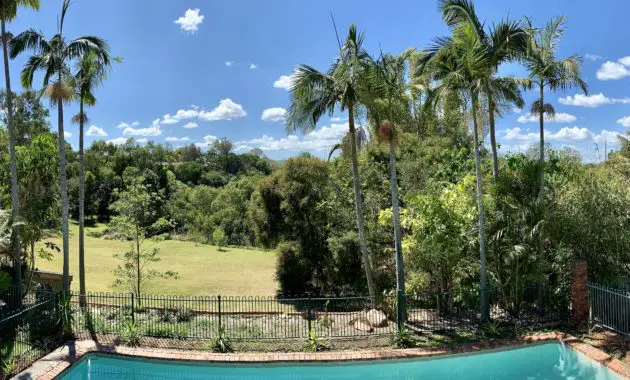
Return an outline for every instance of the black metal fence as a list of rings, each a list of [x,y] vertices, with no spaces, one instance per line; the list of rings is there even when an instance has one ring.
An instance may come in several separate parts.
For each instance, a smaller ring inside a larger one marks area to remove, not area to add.
[[[630,334],[630,291],[626,288],[614,288],[592,283],[588,284],[589,297],[590,325],[598,325],[626,335]]]
[[[25,294],[28,289],[11,288],[0,293],[0,379],[8,378],[27,367],[59,345],[61,341],[61,331],[59,327],[59,318],[57,312],[57,299],[55,294],[44,289],[33,289]]]

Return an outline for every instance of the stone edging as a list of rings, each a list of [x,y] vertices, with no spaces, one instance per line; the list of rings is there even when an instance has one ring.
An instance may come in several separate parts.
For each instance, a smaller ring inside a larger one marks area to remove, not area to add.
[[[518,339],[476,343],[433,348],[417,348],[396,350],[392,349],[376,351],[347,351],[312,353],[239,353],[223,354],[200,351],[194,351],[148,348],[143,347],[135,348],[120,346],[100,346],[91,340],[75,341],[70,341],[36,362],[29,368],[17,375],[14,379],[35,379],[48,380],[53,379],[87,353],[98,352],[155,359],[219,362],[236,362],[245,363],[268,362],[303,362],[326,361],[342,361],[425,357],[452,354],[472,353],[492,349],[524,346],[530,344],[552,341],[561,341],[595,361],[607,367],[614,372],[630,379],[630,368],[604,352],[570,335],[557,332],[549,333],[538,333]]]

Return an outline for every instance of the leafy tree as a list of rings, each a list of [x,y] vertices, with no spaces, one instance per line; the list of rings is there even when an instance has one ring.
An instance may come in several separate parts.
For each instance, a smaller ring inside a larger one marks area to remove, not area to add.
[[[322,73],[307,65],[302,65],[298,67],[293,75],[293,81],[291,87],[291,104],[286,123],[288,133],[298,130],[308,132],[314,129],[320,117],[326,113],[332,114],[337,106],[343,111],[348,110],[349,133],[353,178],[356,217],[359,239],[370,297],[374,299],[376,293],[373,281],[372,267],[370,255],[367,249],[359,172],[356,148],[355,107],[360,106],[359,87],[361,78],[369,61],[369,56],[362,46],[364,35],[358,32],[355,25],[351,25],[344,43],[340,48],[340,57],[329,69],[327,73]]]
[[[11,90],[11,86],[9,68],[8,43],[9,37],[6,31],[6,23],[11,21],[17,17],[18,7],[26,7],[39,10],[39,0],[3,0],[0,4],[0,23],[1,33],[6,91],[6,112],[7,126],[9,137],[9,149],[11,180],[11,195],[12,217],[15,222],[13,226],[14,256],[13,254],[15,271],[14,281],[17,286],[21,286],[21,244],[19,236],[20,215],[17,166],[15,146],[16,142],[15,129],[13,121],[13,94]]]
[[[145,243],[148,238],[154,241],[161,239],[160,235],[151,235],[152,231],[162,230],[169,222],[162,218],[155,220],[156,212],[152,206],[160,196],[159,194],[143,183],[143,178],[139,177],[132,180],[124,191],[115,190],[115,195],[117,199],[111,206],[112,211],[118,214],[112,218],[112,224],[121,240],[129,242],[129,248],[125,253],[113,255],[123,262],[114,270],[115,279],[114,286],[128,289],[136,296],[139,306],[141,302],[141,296],[147,281],[155,277],[176,278],[178,274],[172,271],[160,272],[146,267],[160,260],[158,248],[154,247],[145,248]]]
[[[34,29],[30,29],[17,35],[9,42],[11,59],[27,50],[34,50],[34,55],[29,58],[22,71],[21,76],[22,85],[27,88],[31,88],[35,72],[40,70],[44,71],[43,84],[46,93],[57,106],[58,120],[60,197],[61,203],[63,248],[64,262],[63,274],[64,292],[69,292],[69,242],[68,219],[68,200],[66,162],[66,150],[64,132],[63,103],[71,100],[73,95],[72,88],[70,82],[71,78],[68,61],[79,58],[88,53],[93,52],[105,64],[109,63],[108,47],[105,41],[97,37],[91,36],[80,37],[69,42],[63,37],[63,29],[66,13],[70,4],[70,0],[64,0],[57,32],[48,42],[43,35]]]
[[[212,235],[212,239],[214,243],[219,251],[222,251],[222,247],[225,246],[227,241],[225,233],[222,228],[218,227],[213,231]]]

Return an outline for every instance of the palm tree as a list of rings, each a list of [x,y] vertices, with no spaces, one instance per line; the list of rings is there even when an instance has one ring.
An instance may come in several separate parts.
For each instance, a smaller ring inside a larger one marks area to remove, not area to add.
[[[20,218],[20,211],[16,155],[15,150],[15,132],[13,122],[13,103],[9,69],[8,52],[8,41],[9,37],[6,31],[6,23],[15,19],[19,7],[25,7],[39,10],[39,0],[0,0],[0,24],[3,49],[4,68],[6,88],[6,106],[7,126],[9,138],[8,144],[9,146],[11,189],[12,213],[13,221],[17,222]],[[19,235],[19,223],[14,223],[12,229],[13,233],[14,251],[13,255],[15,272],[13,278],[15,286],[21,286],[21,243]]]
[[[471,106],[473,126],[477,200],[480,260],[480,289],[481,321],[485,324],[489,319],[489,305],[486,260],[486,246],[484,226],[484,214],[481,164],[479,146],[479,106],[480,98],[485,89],[484,81],[492,70],[490,62],[484,46],[471,26],[467,24],[462,24],[453,29],[453,36],[436,38],[434,45],[428,48],[425,55],[421,57],[417,66],[420,72],[431,70],[432,75],[438,83],[432,93],[432,97],[440,97],[452,91],[461,92],[469,101]]]
[[[357,154],[355,119],[354,115],[355,109],[360,103],[358,91],[358,86],[370,57],[362,46],[364,37],[363,33],[358,33],[355,25],[351,25],[346,40],[340,48],[340,56],[337,60],[329,69],[327,73],[323,73],[307,65],[299,65],[294,74],[290,90],[291,94],[291,104],[286,123],[287,132],[292,133],[299,129],[305,133],[312,131],[323,114],[333,114],[336,107],[348,112],[349,128],[348,134],[352,167],[356,217],[359,237],[359,242],[370,296],[373,301],[376,295],[373,280],[371,259],[367,250]]]
[[[63,288],[65,292],[69,292],[69,242],[68,219],[68,201],[64,128],[63,104],[73,98],[70,70],[68,64],[70,60],[81,58],[92,51],[104,65],[109,64],[108,46],[104,40],[93,36],[84,36],[68,42],[63,35],[63,29],[65,17],[70,1],[64,0],[57,32],[49,41],[42,34],[33,28],[21,33],[9,42],[11,59],[27,50],[33,50],[34,54],[28,60],[21,73],[21,82],[24,87],[31,88],[35,72],[40,70],[44,71],[43,82],[44,92],[57,107],[58,117],[58,134],[60,163],[59,168],[62,220],[63,255],[64,259],[63,270]]]
[[[378,140],[388,144],[389,151],[390,179],[396,268],[396,277],[398,301],[397,322],[400,327],[405,319],[405,304],[404,300],[405,288],[404,265],[401,241],[401,227],[395,148],[400,126],[410,120],[410,106],[406,92],[410,88],[405,83],[406,61],[414,52],[409,50],[400,56],[384,55],[370,66],[367,72],[366,105],[370,121]]]
[[[106,76],[108,67],[102,62],[94,52],[87,52],[78,63],[75,77],[76,87],[76,96],[79,100],[79,113],[73,117],[73,122],[79,124],[79,225],[79,269],[80,291],[81,296],[80,301],[82,307],[85,303],[85,298],[82,296],[86,294],[85,273],[84,221],[85,174],[84,155],[84,124],[88,122],[88,118],[84,111],[84,105],[92,106],[96,103],[96,99],[94,95],[94,89],[102,84]]]
[[[589,87],[581,78],[580,74],[582,59],[580,55],[573,55],[563,60],[556,60],[555,56],[557,47],[564,32],[563,25],[566,17],[559,17],[549,21],[542,30],[535,28],[530,20],[526,19],[529,37],[526,53],[523,58],[523,62],[529,72],[529,76],[533,86],[537,87],[539,91],[539,98],[532,104],[530,112],[535,115],[539,116],[540,135],[539,154],[539,198],[542,198],[544,191],[544,163],[545,159],[544,126],[544,117],[546,113],[551,118],[556,112],[551,104],[546,104],[544,100],[544,88],[554,91],[562,91],[578,86],[586,95]]]
[[[499,66],[505,62],[517,59],[525,54],[527,47],[528,35],[526,30],[522,27],[520,22],[510,21],[503,21],[486,31],[475,12],[473,2],[469,0],[441,0],[439,5],[444,20],[452,29],[462,24],[467,24],[476,35],[483,47],[482,51],[485,55],[491,69],[483,80],[484,93],[488,103],[488,112],[490,139],[493,159],[493,175],[495,182],[498,177],[499,167],[495,128],[495,116],[497,109],[497,104],[504,103],[514,103],[517,107],[522,108],[524,104],[519,87],[525,81],[512,78],[497,78],[496,74]]]

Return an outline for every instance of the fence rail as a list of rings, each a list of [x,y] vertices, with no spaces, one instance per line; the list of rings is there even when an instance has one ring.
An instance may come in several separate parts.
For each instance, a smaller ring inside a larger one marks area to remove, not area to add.
[[[613,288],[593,283],[588,283],[589,297],[590,323],[604,327],[626,335],[630,335],[630,291],[624,288]]]

